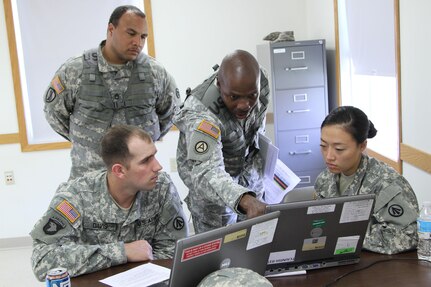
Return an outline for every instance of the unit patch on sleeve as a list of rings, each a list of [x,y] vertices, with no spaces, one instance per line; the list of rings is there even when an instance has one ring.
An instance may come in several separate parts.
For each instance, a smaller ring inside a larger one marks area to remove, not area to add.
[[[54,217],[52,217],[48,219],[48,222],[44,225],[43,230],[45,234],[49,235],[53,235],[57,233],[57,232],[65,227],[65,224],[60,220]]]
[[[180,230],[183,229],[183,228],[185,224],[184,220],[181,216],[177,216],[174,220],[173,222],[173,226],[176,230]]]
[[[59,204],[57,205],[56,209],[72,223],[74,223],[80,216],[79,212],[66,200],[64,200]]]
[[[208,151],[208,144],[204,141],[200,141],[195,144],[195,151],[200,154],[202,154]]]
[[[45,97],[45,102],[48,103],[52,102],[55,98],[57,94],[56,93],[54,89],[50,87],[47,91]]]
[[[60,94],[64,89],[64,87],[58,75],[56,76],[55,76],[53,80],[51,82],[52,87],[54,88],[57,94]]]
[[[197,129],[198,130],[203,132],[207,134],[216,139],[220,136],[220,130],[217,126],[206,120],[202,120]]]

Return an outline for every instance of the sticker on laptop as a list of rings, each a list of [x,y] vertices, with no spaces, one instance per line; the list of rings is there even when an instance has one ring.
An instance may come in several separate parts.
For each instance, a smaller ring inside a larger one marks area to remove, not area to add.
[[[312,206],[308,207],[307,212],[307,214],[312,214],[329,213],[334,212],[336,204],[329,204],[328,205],[324,205]]]
[[[357,236],[353,236],[341,237],[338,238],[337,241],[334,252],[334,255],[338,255],[350,253],[355,253],[360,237],[358,234]]]
[[[247,229],[242,229],[244,230],[240,230],[226,235],[225,234],[224,241],[225,244],[242,238],[246,237],[247,233]]]
[[[361,200],[348,202],[344,202],[340,218],[340,223],[344,223],[362,221],[368,220],[371,212],[371,210],[373,203],[373,199],[368,199],[364,200]]]
[[[302,247],[302,251],[308,251],[315,250],[319,250],[324,248],[326,243],[326,236],[321,236],[323,237],[312,238],[304,239],[303,245]]]
[[[250,250],[255,248],[272,242],[276,228],[278,220],[278,218],[277,218],[253,225],[251,229],[249,239],[247,245],[246,250]]]
[[[268,265],[271,264],[279,264],[283,263],[292,262],[295,260],[296,250],[285,250],[287,251],[271,252],[268,261]]]
[[[220,250],[221,246],[221,244],[222,238],[218,239],[207,242],[194,246],[187,248],[183,250],[181,260],[182,262],[196,258],[207,254],[215,252]]]

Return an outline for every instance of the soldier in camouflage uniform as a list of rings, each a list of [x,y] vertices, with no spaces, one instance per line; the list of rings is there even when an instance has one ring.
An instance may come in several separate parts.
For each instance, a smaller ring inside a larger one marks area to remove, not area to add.
[[[198,233],[236,222],[238,214],[251,218],[264,213],[265,204],[261,202],[264,194],[262,179],[263,175],[263,163],[258,150],[258,132],[264,133],[269,90],[267,78],[252,55],[245,51],[237,50],[225,57],[218,71],[193,90],[181,109],[174,117],[174,122],[180,132],[177,153],[177,163],[179,175],[189,190],[188,196],[185,200],[191,213],[195,230]]]
[[[35,225],[31,233],[33,241],[32,269],[39,280],[44,280],[48,270],[59,266],[67,268],[72,277],[125,263],[173,257],[176,240],[188,236],[188,230],[179,195],[168,174],[161,172],[161,167],[155,156],[156,148],[149,134],[134,126],[119,125],[110,129],[102,141],[102,157],[109,171],[93,171],[84,176],[60,185],[45,214]]]
[[[154,141],[158,140],[169,131],[172,125],[172,118],[180,101],[180,96],[174,80],[170,74],[157,61],[141,52],[148,34],[148,30],[145,14],[134,6],[120,6],[114,10],[109,21],[106,40],[101,42],[99,48],[86,51],[82,55],[69,59],[56,73],[46,91],[44,100],[45,104],[44,110],[47,121],[56,132],[72,143],[71,157],[72,161],[71,179],[82,175],[86,172],[103,168],[103,163],[99,155],[100,139],[109,127],[118,124],[128,124],[138,126],[150,133]]]
[[[376,200],[374,210],[363,245],[365,249],[375,252],[386,254],[393,254],[413,249],[417,246],[417,231],[416,220],[418,216],[418,204],[416,196],[410,185],[405,178],[386,164],[368,156],[363,153],[367,145],[367,139],[375,136],[377,131],[372,123],[360,109],[348,106],[344,106],[334,110],[324,120],[321,127],[321,151],[328,167],[316,179],[315,187],[317,198],[324,198],[362,194],[376,194]]]
[[[231,287],[235,286],[256,287],[269,287],[273,286],[268,279],[251,270],[245,268],[235,267],[233,268],[229,268],[218,270],[205,277],[199,284],[198,287]]]

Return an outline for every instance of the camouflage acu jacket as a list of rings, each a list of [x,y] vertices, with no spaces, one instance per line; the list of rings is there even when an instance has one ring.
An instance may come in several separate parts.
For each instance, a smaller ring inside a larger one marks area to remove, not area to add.
[[[60,185],[48,209],[43,216],[35,225],[30,234],[33,240],[32,267],[35,274],[40,280],[44,280],[47,270],[61,266],[67,268],[71,276],[76,276],[127,262],[124,244],[141,239],[147,240],[152,247],[154,258],[172,258],[176,240],[187,236],[188,229],[179,196],[169,176],[165,173],[160,174],[156,187],[151,191],[138,191],[135,201],[129,210],[120,209],[113,200],[107,188],[106,172],[93,172],[84,177]]]
[[[393,169],[387,165],[373,158],[363,155],[358,169],[351,184],[347,188],[344,194],[340,194],[338,186],[339,182],[339,175],[330,173],[328,169],[324,171],[316,178],[315,188],[318,199],[348,195],[363,194],[376,194],[376,199],[374,210],[362,248],[376,252],[386,254],[393,254],[408,250],[413,249],[417,246],[417,231],[416,220],[418,216],[418,203],[415,194],[407,180]]]

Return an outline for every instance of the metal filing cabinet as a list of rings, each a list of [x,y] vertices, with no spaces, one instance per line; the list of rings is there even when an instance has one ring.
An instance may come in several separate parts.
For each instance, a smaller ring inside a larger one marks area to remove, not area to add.
[[[327,72],[326,65],[325,40],[311,40],[307,41],[289,41],[257,46],[257,51],[259,63],[266,68],[270,75],[272,99],[274,116],[274,136],[276,146],[280,149],[279,158],[302,179],[297,187],[303,187],[313,185],[317,176],[325,167],[320,151],[320,126],[328,112]]]

